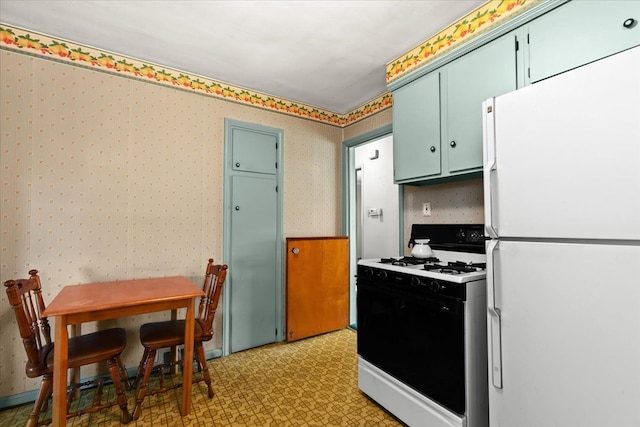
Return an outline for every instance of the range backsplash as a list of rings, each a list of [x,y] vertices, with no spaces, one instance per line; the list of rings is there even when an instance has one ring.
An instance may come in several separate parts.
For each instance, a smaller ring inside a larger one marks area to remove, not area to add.
[[[467,224],[474,223],[484,223],[483,186],[483,179],[477,179],[453,183],[425,186],[404,186],[404,221],[405,255],[409,255],[410,251],[406,246],[410,237],[412,224],[422,224],[463,223]],[[422,209],[425,202],[431,202],[431,216],[423,216]]]

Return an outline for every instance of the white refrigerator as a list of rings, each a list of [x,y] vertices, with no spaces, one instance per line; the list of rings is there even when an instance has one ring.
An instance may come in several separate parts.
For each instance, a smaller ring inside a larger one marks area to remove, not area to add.
[[[636,47],[483,103],[485,218],[487,253],[490,427],[617,427],[640,426],[640,47]]]

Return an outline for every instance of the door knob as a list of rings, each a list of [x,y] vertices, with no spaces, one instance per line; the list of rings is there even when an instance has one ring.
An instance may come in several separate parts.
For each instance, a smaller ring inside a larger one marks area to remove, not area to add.
[[[295,255],[299,254],[300,250],[297,248],[295,247],[291,249],[291,252]]]

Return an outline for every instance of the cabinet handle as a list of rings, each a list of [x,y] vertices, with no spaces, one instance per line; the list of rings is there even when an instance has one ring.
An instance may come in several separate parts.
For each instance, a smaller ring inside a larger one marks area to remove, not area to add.
[[[451,147],[454,148],[456,147],[456,143],[455,141],[451,141],[450,144]]]
[[[239,206],[235,206],[235,210],[238,211],[240,210],[240,207]]]
[[[299,254],[300,250],[296,247],[295,247],[291,249],[291,252],[295,255]]]
[[[623,27],[627,28],[628,29],[632,28],[636,25],[637,21],[637,20],[633,18],[628,18],[630,19],[626,19],[623,23]]]
[[[240,167],[240,163],[237,162],[235,165],[236,167]]]
[[[436,150],[435,146],[431,146],[430,149],[430,150],[432,153],[436,151]]]

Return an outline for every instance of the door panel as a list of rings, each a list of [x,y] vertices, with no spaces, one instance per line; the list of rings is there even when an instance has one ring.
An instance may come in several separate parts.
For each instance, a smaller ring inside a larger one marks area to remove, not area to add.
[[[393,151],[395,147],[395,137],[389,136],[355,147],[355,163],[361,167],[360,198],[356,197],[356,203],[361,203],[356,215],[361,227],[356,230],[361,246],[357,257],[366,259],[398,255],[401,251],[399,233],[400,216],[399,211],[399,196],[400,186],[394,183],[394,170]],[[370,159],[372,151],[377,153],[376,159]],[[373,213],[368,212],[371,208],[379,210]]]
[[[447,110],[448,122],[447,139],[442,147],[448,156],[449,171],[453,173],[482,167],[482,102],[490,97],[504,94],[517,89],[515,35],[510,33],[456,60],[447,69]]]
[[[274,134],[263,133],[253,130],[249,130],[234,128],[232,138],[232,169],[238,171],[244,171],[257,173],[276,174],[276,144],[277,140]]]
[[[485,180],[486,191],[493,199],[490,208],[491,220],[501,237],[580,238],[640,240],[640,143],[640,107],[637,101],[640,87],[640,46],[535,84],[495,99],[493,113],[495,120],[495,168]]]
[[[501,319],[502,370],[503,388],[499,389],[490,384],[490,402],[491,426],[505,427],[576,426],[588,427],[637,425],[640,420],[640,406],[631,403],[640,401],[640,338],[640,294],[635,271],[640,259],[640,246],[634,245],[581,244],[501,241],[492,257],[494,262],[493,277],[488,277],[489,293],[494,283],[495,304]],[[489,329],[489,344],[495,330]]]
[[[287,238],[287,341],[296,340],[343,328],[348,325],[349,311],[349,264],[348,237],[329,237],[327,238]]]
[[[529,26],[530,70],[531,83],[554,75],[640,44],[640,1],[589,1],[581,0],[570,2],[533,21]],[[636,19],[635,25],[631,24],[630,19]],[[626,20],[629,28],[623,26]]]
[[[234,352],[276,341],[276,295],[277,291],[276,264],[276,221],[277,215],[276,192],[276,179],[272,176],[232,176],[231,232],[233,237],[231,244],[231,308],[230,318],[231,342],[231,351]]]
[[[393,118],[394,178],[396,182],[417,177],[439,175],[441,171],[440,138],[440,72],[434,72],[394,91]]]

